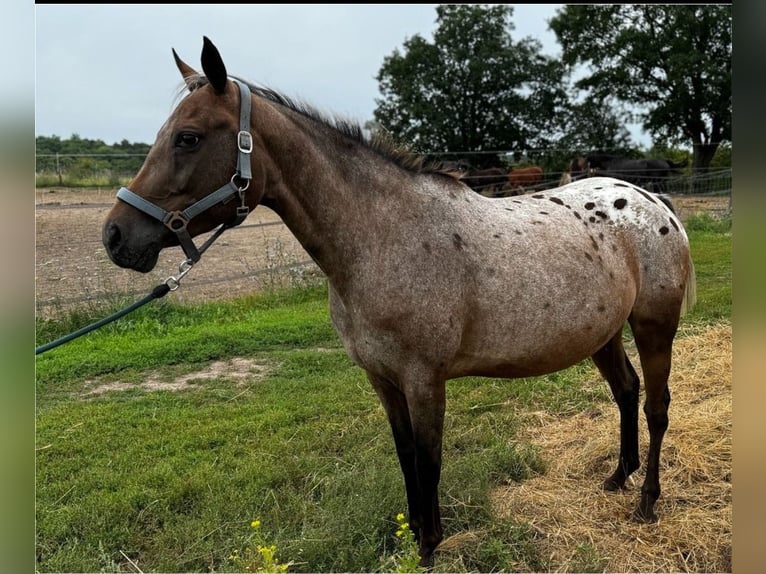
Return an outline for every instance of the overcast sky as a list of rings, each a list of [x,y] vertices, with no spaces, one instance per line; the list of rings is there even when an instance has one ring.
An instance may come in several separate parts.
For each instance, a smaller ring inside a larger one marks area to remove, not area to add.
[[[153,143],[156,133],[177,102],[176,96],[181,78],[172,59],[171,47],[189,64],[198,69],[203,35],[209,36],[221,53],[229,73],[278,90],[289,96],[303,100],[323,111],[363,122],[371,119],[379,95],[376,77],[385,57],[416,33],[431,41],[436,19],[435,4],[347,5],[45,5],[35,5],[36,28],[35,135],[69,137],[75,133],[84,138],[100,139],[110,144],[126,139],[132,142]],[[561,50],[547,23],[561,4],[515,5],[512,37],[517,40],[528,35],[540,40],[547,55],[557,56]]]

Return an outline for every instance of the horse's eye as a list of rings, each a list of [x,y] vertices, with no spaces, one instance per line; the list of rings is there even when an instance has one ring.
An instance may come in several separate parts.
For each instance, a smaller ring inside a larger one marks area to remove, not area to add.
[[[188,132],[182,132],[176,137],[175,146],[181,148],[190,149],[196,146],[200,142],[200,137],[196,134]]]

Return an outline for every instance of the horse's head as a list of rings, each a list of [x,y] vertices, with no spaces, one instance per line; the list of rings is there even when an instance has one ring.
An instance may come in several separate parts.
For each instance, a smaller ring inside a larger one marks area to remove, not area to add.
[[[120,266],[147,273],[155,266],[161,249],[180,244],[190,259],[196,261],[200,256],[191,238],[211,230],[221,224],[236,225],[260,202],[263,188],[263,173],[252,173],[251,159],[258,154],[258,143],[250,132],[250,111],[252,100],[249,88],[229,78],[219,52],[205,37],[201,58],[204,77],[183,62],[173,50],[176,64],[190,92],[178,105],[160,129],[153,145],[141,168],[129,185],[118,192],[118,200],[107,216],[102,229],[103,243],[111,260]]]

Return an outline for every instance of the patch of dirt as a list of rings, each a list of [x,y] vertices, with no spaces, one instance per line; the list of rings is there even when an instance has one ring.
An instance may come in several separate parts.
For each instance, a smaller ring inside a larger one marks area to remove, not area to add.
[[[36,194],[36,259],[35,268],[36,308],[40,316],[53,317],[71,308],[111,300],[125,305],[144,296],[169,276],[178,274],[178,265],[186,258],[179,246],[164,250],[154,270],[146,274],[120,268],[110,261],[101,242],[101,226],[115,199],[115,189],[37,189]],[[222,300],[275,287],[282,287],[315,280],[321,273],[306,252],[274,212],[260,205],[242,225],[225,232],[183,280],[179,289],[165,296],[167,300],[190,301]],[[198,245],[206,239],[206,235],[195,239]]]
[[[195,388],[194,382],[215,379],[225,379],[233,381],[239,386],[264,379],[274,370],[274,365],[247,358],[237,357],[227,360],[214,362],[204,369],[176,377],[171,380],[167,380],[157,371],[148,371],[140,384],[119,381],[103,382],[89,380],[85,381],[86,386],[91,387],[83,396],[89,397],[115,391],[122,391],[136,389],[143,389],[149,391],[180,391]]]
[[[625,492],[603,492],[600,484],[616,467],[619,450],[619,419],[616,405],[608,404],[574,416],[557,416],[542,412],[532,414],[525,428],[549,466],[546,473],[521,483],[499,488],[493,494],[494,507],[500,515],[514,517],[530,524],[537,533],[541,554],[551,560],[551,571],[569,571],[585,544],[591,545],[606,561],[603,572],[732,572],[732,331],[730,325],[716,325],[696,334],[676,339],[670,383],[672,398],[669,411],[670,423],[662,448],[660,478],[663,493],[655,506],[660,521],[654,524],[640,524],[629,518],[639,499],[644,469],[635,472]],[[648,438],[644,417],[639,415],[641,459],[645,461]],[[639,372],[637,357],[630,357]],[[592,384],[604,385],[602,380],[594,380]]]

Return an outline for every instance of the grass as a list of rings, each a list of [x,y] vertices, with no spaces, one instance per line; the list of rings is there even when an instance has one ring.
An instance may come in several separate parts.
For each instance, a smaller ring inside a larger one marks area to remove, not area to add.
[[[386,418],[362,371],[350,363],[330,323],[324,287],[312,287],[226,302],[184,306],[159,302],[89,335],[37,357],[37,570],[41,572],[79,571],[234,572],[242,569],[232,555],[252,542],[252,520],[261,519],[261,536],[277,547],[281,563],[291,562],[289,571],[387,571],[400,548],[396,515],[407,509],[403,485]],[[594,367],[587,362],[553,375],[514,381],[472,378],[450,381],[448,389],[441,502],[445,534],[454,541],[438,554],[436,571],[548,570],[549,558],[535,542],[537,532],[527,524],[493,514],[489,492],[498,485],[517,484],[547,471],[541,453],[521,436],[521,423],[530,412],[575,413],[610,399]],[[683,322],[682,329],[731,320],[731,237],[728,231],[704,221],[689,228],[698,281],[698,306]],[[238,379],[224,373],[207,379],[191,378],[182,392],[141,387],[150,376],[165,384],[198,372],[212,363],[238,357],[255,357],[263,369]],[[581,540],[569,570],[602,571],[604,559],[589,540]],[[90,312],[66,322],[38,322],[38,345],[66,333],[75,323],[89,322]],[[99,386],[122,382],[128,390],[93,393]]]

